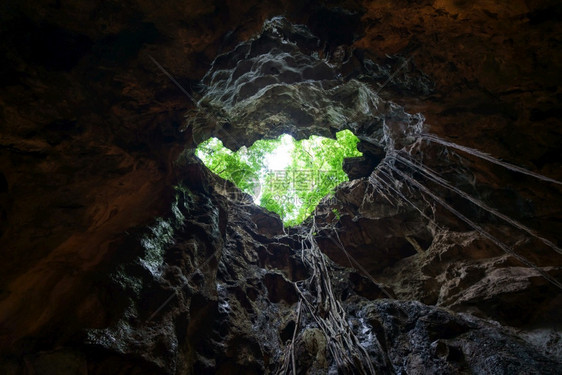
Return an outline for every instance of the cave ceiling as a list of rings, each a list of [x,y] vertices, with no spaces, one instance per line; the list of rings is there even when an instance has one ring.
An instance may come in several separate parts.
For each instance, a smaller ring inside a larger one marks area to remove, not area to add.
[[[0,372],[11,374],[90,374],[271,373],[297,367],[305,373],[352,372],[347,366],[356,359],[361,371],[385,373],[560,373],[562,246],[562,128],[559,116],[562,76],[562,7],[555,1],[343,1],[236,2],[232,1],[129,1],[122,2],[8,1],[0,7]],[[314,134],[331,137],[344,128],[358,135],[363,158],[347,164],[349,179],[301,227],[284,229],[278,217],[256,206],[229,184],[210,173],[193,154],[195,146],[209,137],[218,136],[231,150],[288,132],[300,140]],[[326,332],[331,316],[347,316],[350,363]],[[313,293],[314,285],[321,285],[331,293]],[[321,302],[335,304],[332,310],[320,310]]]

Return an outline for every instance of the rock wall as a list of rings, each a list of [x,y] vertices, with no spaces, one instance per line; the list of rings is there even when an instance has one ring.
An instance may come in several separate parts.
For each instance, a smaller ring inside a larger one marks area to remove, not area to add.
[[[273,373],[281,371],[308,373],[352,372],[366,355],[378,373],[562,373],[560,323],[562,266],[560,185],[507,169],[442,142],[446,141],[477,149],[542,176],[560,181],[560,122],[556,115],[560,100],[560,7],[557,2],[372,1],[255,3],[211,2],[87,2],[8,1],[1,6],[0,244],[0,369],[6,374],[96,374]],[[365,157],[359,169],[302,227],[285,230],[277,217],[251,204],[251,199],[213,175],[193,156],[193,146],[213,134],[234,148],[288,131],[301,138],[314,134],[331,135],[345,127],[358,134]],[[312,226],[326,272],[322,280],[332,291],[308,285],[316,277],[307,254],[313,244],[305,240]],[[195,100],[188,99],[153,62],[155,58]],[[479,207],[431,176],[433,172],[479,203]],[[483,208],[489,205],[517,222],[516,226]],[[354,343],[347,354],[338,350],[346,345],[337,337],[347,337]],[[327,321],[342,324],[325,334]],[[331,321],[330,310],[346,318]]]

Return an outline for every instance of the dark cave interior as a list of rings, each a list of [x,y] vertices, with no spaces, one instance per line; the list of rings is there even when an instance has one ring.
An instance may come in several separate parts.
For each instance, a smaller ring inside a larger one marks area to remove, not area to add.
[[[11,374],[429,374],[562,374],[562,266],[561,123],[557,115],[562,99],[562,43],[561,4],[552,0],[502,2],[449,0],[232,2],[191,0],[106,2],[8,1],[0,5],[0,264],[0,373]],[[256,205],[231,184],[211,173],[193,153],[197,144],[214,135],[232,150],[287,133],[300,140],[315,135],[331,137],[346,128],[358,136],[362,157],[344,163],[349,178],[300,226],[285,229],[279,217]]]

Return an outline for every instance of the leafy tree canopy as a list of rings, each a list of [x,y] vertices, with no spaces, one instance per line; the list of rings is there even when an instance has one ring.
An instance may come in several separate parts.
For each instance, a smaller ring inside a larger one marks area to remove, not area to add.
[[[298,225],[311,214],[322,198],[331,193],[338,184],[349,179],[342,169],[343,159],[362,155],[357,149],[358,138],[347,129],[336,133],[336,139],[313,136],[306,140],[296,141],[290,136],[285,134],[273,140],[258,140],[249,148],[243,147],[235,153],[225,147],[219,139],[211,138],[199,145],[196,150],[196,154],[209,169],[221,177],[231,181],[243,191],[253,196],[256,203],[267,209],[280,215],[286,226]]]

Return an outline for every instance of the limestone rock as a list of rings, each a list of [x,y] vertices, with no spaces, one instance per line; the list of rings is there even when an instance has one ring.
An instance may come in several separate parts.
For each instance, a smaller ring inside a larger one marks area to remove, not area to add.
[[[298,373],[335,373],[339,364],[327,347],[340,336],[323,333],[309,310],[296,311],[300,300],[295,288],[311,277],[301,252],[313,219],[296,228],[283,228],[279,217],[253,205],[251,199],[209,172],[193,155],[194,146],[214,134],[232,148],[288,132],[301,139],[314,134],[330,136],[345,128],[357,133],[365,160],[315,213],[316,235],[336,299],[345,311],[347,335],[352,333],[379,373],[420,373],[561,374],[560,291],[552,282],[561,279],[562,212],[560,184],[511,171],[452,144],[476,149],[550,179],[561,181],[560,83],[562,79],[560,4],[556,1],[469,2],[463,1],[224,2],[206,1],[159,2],[7,1],[0,6],[0,323],[0,372],[8,374],[135,374],[276,373],[285,362],[295,330],[305,339],[294,343]],[[490,242],[490,235],[537,266],[530,267]],[[483,206],[490,206],[520,224],[515,226]]]

